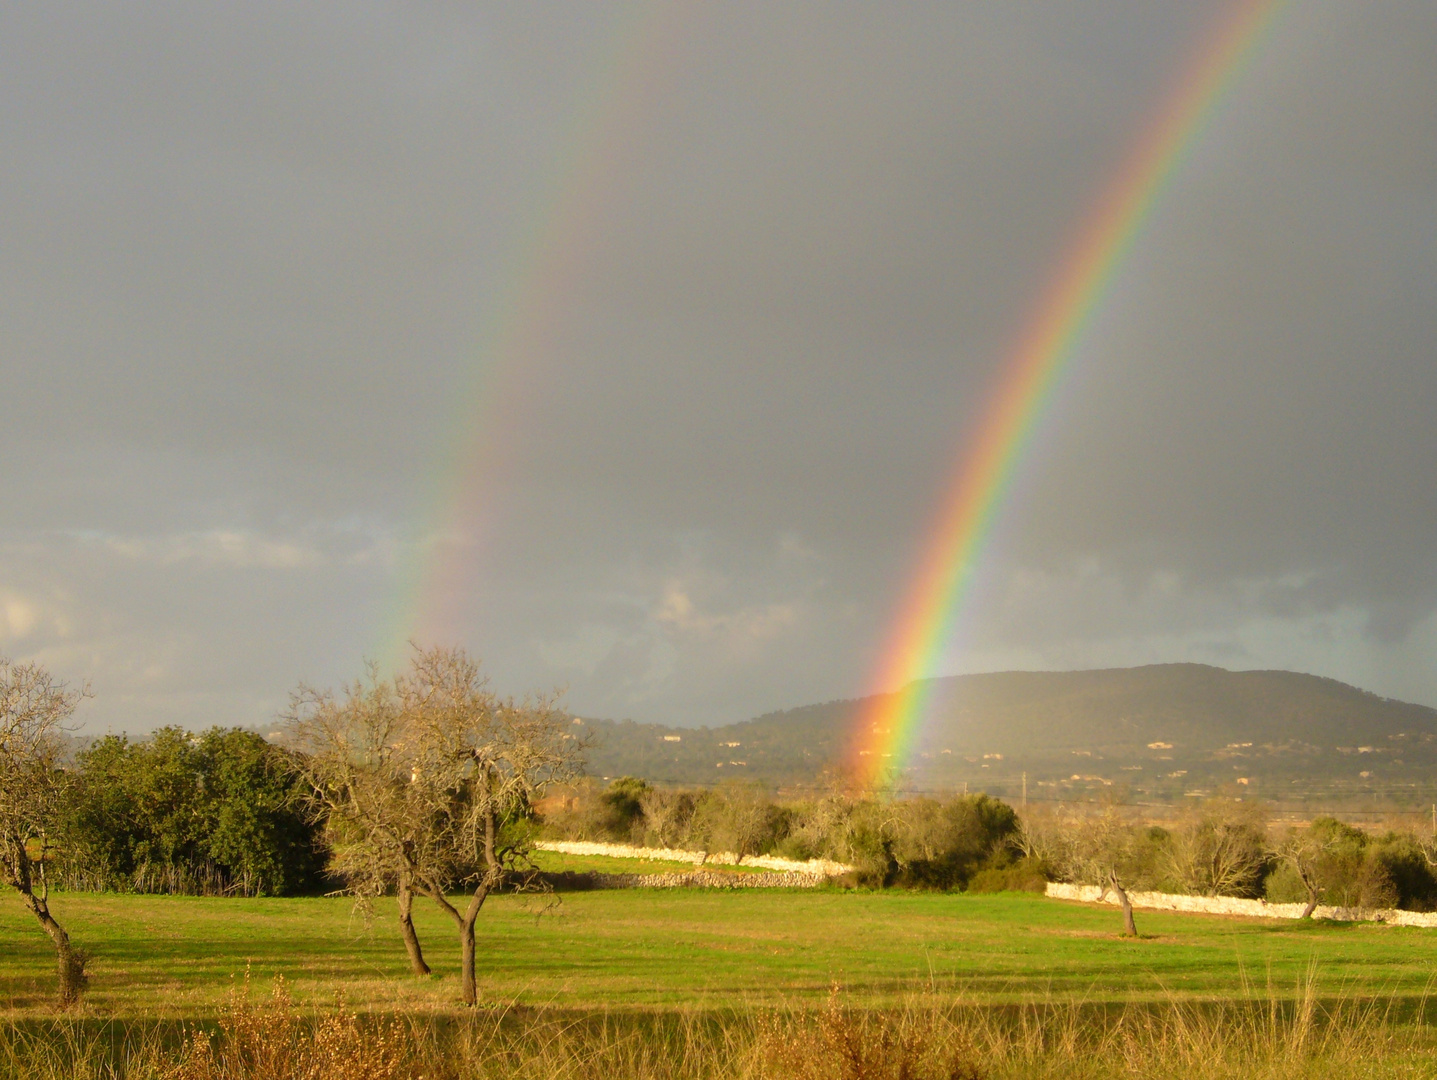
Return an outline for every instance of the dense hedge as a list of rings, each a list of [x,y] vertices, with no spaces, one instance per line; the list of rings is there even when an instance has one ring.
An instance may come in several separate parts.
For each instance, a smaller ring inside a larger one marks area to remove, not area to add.
[[[70,775],[57,844],[60,883],[72,887],[147,892],[283,895],[311,890],[319,886],[322,860],[313,826],[300,809],[298,777],[287,754],[250,731],[214,728],[197,736],[177,727],[167,727],[141,742],[115,735],[102,738],[81,751]]]

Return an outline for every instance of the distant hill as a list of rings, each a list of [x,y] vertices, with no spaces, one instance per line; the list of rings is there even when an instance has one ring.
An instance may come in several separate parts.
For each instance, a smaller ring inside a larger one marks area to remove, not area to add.
[[[1120,787],[1136,795],[1168,800],[1198,793],[1249,792],[1267,797],[1376,796],[1410,802],[1431,797],[1437,789],[1437,709],[1387,699],[1331,679],[1285,671],[1233,671],[1197,664],[1164,664],[1136,668],[1062,672],[1003,672],[932,680],[931,718],[897,787],[913,790],[984,790],[1009,797],[1020,796],[1025,772],[1029,798],[1069,798]],[[636,775],[667,783],[710,783],[738,776],[786,787],[813,786],[844,767],[855,724],[873,698],[806,706],[716,728],[686,729],[628,722],[585,720],[593,740],[589,771],[598,776]]]

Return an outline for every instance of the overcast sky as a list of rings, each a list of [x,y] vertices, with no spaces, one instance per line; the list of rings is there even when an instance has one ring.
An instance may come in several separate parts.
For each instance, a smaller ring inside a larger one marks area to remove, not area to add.
[[[297,682],[340,682],[408,636],[469,646],[505,692],[563,684],[577,713],[699,725],[864,692],[956,456],[1064,247],[1227,4],[1193,0],[692,6],[251,3],[8,5],[0,16],[0,651],[94,686],[81,715],[91,730],[271,723]],[[1077,355],[1019,475],[942,672],[1106,666],[1184,660],[1318,672],[1404,699],[1437,703],[1437,8],[1428,0],[1293,0],[1168,188]]]

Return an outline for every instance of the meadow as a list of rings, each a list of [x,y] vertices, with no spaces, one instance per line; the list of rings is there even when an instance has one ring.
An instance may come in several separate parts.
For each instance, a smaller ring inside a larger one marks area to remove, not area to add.
[[[1366,924],[1306,923],[1139,912],[1139,939],[1123,939],[1117,911],[1016,893],[983,895],[825,888],[816,890],[621,890],[491,898],[479,920],[480,1009],[459,1006],[456,934],[433,905],[416,905],[416,922],[435,975],[419,980],[408,974],[390,899],[377,901],[368,919],[341,898],[257,899],[62,893],[54,903],[77,942],[92,952],[90,989],[79,1009],[60,1018],[54,1010],[53,953],[17,901],[0,908],[0,1077],[117,1076],[226,1080],[239,1077],[584,1076],[922,1077],[1035,1076],[1424,1076],[1437,1069],[1437,1043],[1426,1025],[1437,932]],[[181,1050],[184,1031],[211,1030],[223,1029],[214,1053]]]
[[[1302,923],[1139,912],[1140,939],[1124,940],[1116,911],[1025,894],[974,895],[888,891],[673,889],[577,892],[548,897],[498,896],[488,902],[478,923],[480,999],[490,1004],[606,1011],[727,1010],[821,1002],[836,983],[853,1003],[886,1006],[918,991],[992,1005],[1056,998],[1096,1003],[1224,999],[1272,986],[1289,995],[1314,970],[1322,993],[1419,999],[1426,993],[1437,956],[1437,932],[1368,924]],[[369,920],[340,898],[245,899],[74,893],[59,895],[56,906],[77,942],[93,954],[84,1011],[102,1017],[198,1019],[212,1018],[234,981],[247,973],[260,986],[281,975],[297,1001],[323,1003],[341,991],[349,1006],[363,1012],[447,1012],[456,1009],[457,941],[450,922],[432,905],[416,904],[415,920],[435,975],[421,980],[408,976],[391,900],[378,900]],[[11,1016],[48,1013],[54,994],[53,953],[24,910],[14,901],[0,908],[0,1001]]]

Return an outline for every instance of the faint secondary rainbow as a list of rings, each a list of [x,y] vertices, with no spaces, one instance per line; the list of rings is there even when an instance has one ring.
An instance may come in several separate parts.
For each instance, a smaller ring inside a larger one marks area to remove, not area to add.
[[[642,4],[615,21],[608,43],[599,49],[595,75],[582,87],[547,183],[537,191],[514,242],[505,273],[484,304],[486,314],[474,349],[467,385],[456,395],[450,430],[422,502],[414,540],[407,547],[380,631],[378,651],[381,664],[392,667],[404,656],[409,641],[461,640],[470,617],[473,587],[482,570],[483,543],[502,491],[508,456],[525,431],[544,424],[529,402],[563,327],[563,304],[595,259],[604,212],[658,96],[655,91],[676,66],[684,4]]]
[[[884,650],[874,684],[879,693],[857,719],[852,741],[853,763],[861,779],[875,783],[907,763],[923,721],[931,682],[973,581],[975,569],[1026,450],[1077,345],[1105,297],[1162,192],[1215,113],[1232,82],[1271,25],[1284,0],[1245,0],[1235,4],[1188,66],[1147,131],[1105,190],[1002,370],[996,390],[971,441],[965,445]]]

